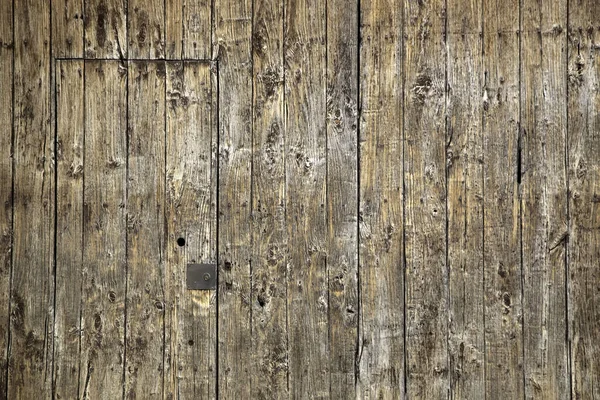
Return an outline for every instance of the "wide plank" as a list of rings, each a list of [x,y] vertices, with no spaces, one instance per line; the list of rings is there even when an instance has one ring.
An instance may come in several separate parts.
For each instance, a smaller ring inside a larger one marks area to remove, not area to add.
[[[330,398],[355,398],[355,373],[358,323],[358,201],[358,67],[359,14],[358,2],[347,2],[343,0],[327,0],[327,7],[327,115],[327,267],[329,298],[329,332]]]
[[[289,381],[290,395],[293,399],[308,396],[315,399],[328,398],[330,389],[328,276],[327,271],[327,201],[326,196],[327,172],[326,148],[327,144],[326,123],[326,0],[286,0],[284,4],[285,10],[285,92],[286,224],[288,239],[288,289]]]
[[[565,359],[560,357],[560,368],[553,369],[548,363],[548,388],[564,388],[564,380],[571,374],[571,399],[598,399],[600,395],[600,290],[600,192],[600,26],[599,21],[600,3],[594,0],[569,1],[568,12],[568,99],[568,153],[569,217],[570,235],[568,239],[568,284],[570,368],[562,363]],[[556,381],[551,380],[553,371],[561,373]],[[565,397],[570,394],[563,391]]]
[[[128,0],[127,4],[128,28],[127,32],[128,38],[128,42],[129,56],[134,59],[151,59],[164,58],[166,14],[165,13],[165,0]]]
[[[127,281],[125,387],[126,396],[149,399],[162,397],[163,391],[162,385],[165,312],[165,125],[165,62],[138,61],[129,63],[128,76],[128,138],[127,221]]]
[[[235,21],[220,21],[213,24],[213,12],[218,11],[223,7],[228,8],[226,0],[213,1],[209,0],[168,0],[165,4],[165,17],[166,57],[172,59],[194,59],[199,60],[211,58],[213,42],[212,34],[215,27],[224,22],[230,23]],[[227,14],[214,14],[223,17]]]
[[[566,286],[566,255],[568,238],[566,145],[567,147],[567,73],[566,44],[567,0],[548,1],[526,0],[522,3],[521,74],[521,148],[520,153],[522,233],[523,331],[524,358],[523,362],[526,396],[545,398],[553,397],[562,398],[568,397],[568,354]],[[496,382],[491,390],[503,389],[512,396],[521,396],[520,372],[502,366],[495,369]],[[512,382],[508,387],[500,381]]]
[[[168,62],[167,66],[166,91],[166,222],[167,226],[165,287],[166,292],[165,319],[165,398],[192,398],[213,399],[217,397],[217,300],[215,291],[188,290],[186,283],[186,269],[188,263],[205,263],[216,264],[216,248],[217,242],[216,209],[217,166],[216,162],[217,136],[215,127],[216,111],[216,80],[210,64],[191,62]]]
[[[482,9],[481,1],[452,0],[447,2],[447,111],[446,143],[447,165],[447,232],[448,304],[449,314],[448,338],[450,393],[451,398],[475,399],[484,397],[484,305],[483,286],[484,264],[484,237],[483,233],[484,211],[484,189],[482,168],[485,158],[482,147],[482,84],[484,77],[482,68]]]
[[[359,157],[359,259],[359,308],[357,312],[359,318],[357,352],[357,397],[366,399],[387,398],[401,398],[405,390],[404,316],[403,213],[403,93],[403,47],[402,24],[404,6],[402,0],[384,1],[361,1],[360,16],[360,41]]]
[[[127,262],[126,255],[127,231],[126,196],[127,142],[127,65],[117,61],[86,61],[84,75],[85,105],[84,183],[83,270],[81,367],[81,396],[85,398],[117,398],[123,395],[124,387],[125,331]]]
[[[447,186],[446,173],[447,159],[452,157],[449,137],[446,137],[446,23],[444,1],[418,2],[407,0],[404,4],[405,41],[404,72],[404,125],[405,245],[405,271],[406,393],[409,398],[446,398],[448,394],[448,269],[446,257]]]
[[[122,0],[85,0],[84,10],[84,53],[86,58],[123,59],[128,58],[127,45],[127,2]]]
[[[61,58],[82,58],[84,51],[84,0],[51,0],[52,30],[52,53],[54,57]]]
[[[252,0],[220,0],[215,3],[213,59],[218,60],[219,148],[218,199],[218,260],[219,264],[218,317],[219,336],[218,341],[218,394],[224,398],[251,398],[251,387],[245,383],[254,367],[251,356],[252,336],[251,319],[252,299],[251,286],[252,226],[251,216],[252,208],[252,127],[253,123],[252,72]]]
[[[11,290],[8,389],[8,399],[24,398],[51,397],[52,371],[54,280],[54,167],[53,163],[54,139],[51,123],[50,9],[47,0],[22,0],[14,3],[14,71],[13,146],[12,153],[14,170],[12,276]]]
[[[253,133],[252,206],[252,326],[252,357],[255,368],[250,370],[251,398],[288,398],[287,378],[288,366],[287,323],[287,235],[285,215],[285,170],[283,58],[283,2],[279,0],[255,0],[254,5],[253,32]]]
[[[54,390],[56,398],[80,397],[80,353],[82,334],[81,318],[83,265],[83,227],[84,141],[84,61],[56,61],[56,126],[57,146],[56,163],[57,183],[56,206],[57,212],[56,231],[56,299],[54,329]]]

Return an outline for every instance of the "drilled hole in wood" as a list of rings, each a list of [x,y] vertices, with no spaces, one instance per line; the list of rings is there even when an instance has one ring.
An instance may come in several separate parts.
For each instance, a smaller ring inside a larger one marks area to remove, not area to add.
[[[182,247],[184,246],[186,242],[184,238],[181,237],[177,239],[177,242],[178,246]]]

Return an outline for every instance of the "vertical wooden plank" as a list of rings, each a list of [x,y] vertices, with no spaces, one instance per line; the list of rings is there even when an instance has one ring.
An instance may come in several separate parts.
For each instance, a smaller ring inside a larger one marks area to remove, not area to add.
[[[482,8],[481,0],[447,0],[447,112],[446,142],[447,168],[447,265],[449,277],[449,322],[448,335],[450,379],[450,398],[484,398],[484,299],[483,293],[484,253],[483,220],[484,191],[482,167],[485,157],[482,151]]]
[[[6,398],[7,394],[8,345],[9,339],[10,282],[12,261],[12,243],[13,237],[12,230],[13,208],[13,160],[12,155],[13,121],[13,10],[11,1],[1,1],[0,6],[0,93],[2,93],[0,101],[0,204],[2,208],[0,212],[0,359],[0,397]]]
[[[127,2],[123,0],[85,0],[84,33],[85,58],[98,58],[121,59],[127,58]]]
[[[54,174],[53,157],[54,139],[51,128],[50,71],[50,16],[49,3],[44,0],[25,0],[14,2],[14,140],[13,154],[14,180],[13,258],[9,355],[8,398],[36,398],[45,393],[51,393],[53,336],[52,330],[54,291]]]
[[[484,229],[485,252],[484,257],[485,329],[485,345],[486,398],[522,397],[522,357],[523,345],[522,324],[521,249],[519,181],[519,98],[520,94],[519,59],[519,13],[514,11],[519,8],[519,0],[512,0],[497,3],[484,2],[484,58],[483,119]]]
[[[398,0],[390,1],[361,1],[360,14],[360,97],[359,158],[360,164],[359,247],[359,337],[357,357],[358,377],[357,385],[358,397],[367,399],[384,398],[400,398],[404,392],[404,289],[403,256],[403,196],[402,93],[403,87],[402,62],[403,2]]]
[[[79,395],[80,383],[81,308],[82,300],[83,238],[83,216],[84,98],[83,61],[56,61],[56,119],[57,153],[56,162],[57,184],[56,209],[57,207],[56,238],[56,312],[54,324],[54,368],[55,394],[57,398],[66,398]]]
[[[128,44],[130,58],[147,59],[151,59],[164,58],[165,36],[165,0],[128,0],[128,20],[129,24],[127,32],[129,41]]]
[[[571,372],[571,394],[574,399],[598,398],[600,394],[600,290],[600,193],[600,87],[600,28],[598,17],[600,13],[600,3],[593,0],[570,0],[568,6],[569,11],[568,22],[568,155],[569,211],[570,235],[568,242],[568,266]],[[564,381],[563,368],[561,368],[560,382],[553,383],[557,386]]]
[[[54,0],[51,2],[52,12],[52,53],[54,57],[69,58],[79,58],[83,57],[84,39],[84,0]]]
[[[216,398],[216,293],[212,291],[198,291],[188,290],[186,284],[186,268],[188,263],[216,263],[216,135],[214,130],[215,103],[210,69],[207,63],[167,63],[167,84],[166,88],[167,110],[166,176],[167,224],[166,304],[165,371],[165,398],[196,398],[209,399]]]
[[[329,396],[330,380],[328,323],[329,317],[327,262],[327,246],[326,173],[327,169],[326,156],[326,1],[286,0],[285,5],[285,87],[286,119],[286,219],[289,257],[288,268],[289,372],[290,395],[294,398],[309,396],[313,398],[325,398]]]
[[[554,1],[524,0],[522,4],[521,87],[521,154],[522,232],[524,359],[526,395],[532,397],[568,397],[567,381],[568,369],[566,290],[566,249],[568,238],[567,209],[566,122],[566,28],[567,18],[566,0]],[[506,380],[513,383],[517,377],[502,373],[506,369],[497,367],[497,385],[489,390],[506,389],[506,385],[499,382]],[[513,396],[520,396],[523,390],[516,384],[511,384]]]
[[[251,59],[252,0],[219,0],[215,5],[215,52],[212,59],[218,59],[219,77],[219,183],[219,210],[218,214],[219,234],[218,258],[219,262],[218,317],[219,336],[218,341],[219,395],[224,398],[250,398],[251,388],[245,382],[253,367],[250,355],[252,346],[251,315],[252,300],[250,266],[251,251],[252,169],[252,67]]]
[[[164,284],[165,222],[165,63],[140,61],[129,64],[128,89],[128,131],[127,228],[127,281],[125,387],[126,398],[162,398],[163,391],[162,384],[164,336],[165,288]]]
[[[252,307],[252,352],[255,368],[251,369],[251,398],[284,398],[288,397],[287,378],[288,365],[287,342],[287,236],[285,214],[285,166],[283,60],[283,2],[279,0],[256,0],[254,4],[253,33],[253,132],[252,219],[254,223],[252,229],[253,252],[252,257],[252,270],[253,282],[251,303]]]
[[[358,100],[358,2],[348,2],[340,0],[328,0],[327,5],[327,199],[327,265],[329,300],[329,351],[331,398],[355,398],[355,374],[358,319],[358,256],[357,228],[358,197],[358,118],[357,104]]]
[[[406,306],[406,393],[411,398],[446,398],[448,394],[448,350],[447,346],[448,294],[446,255],[446,169],[447,157],[445,121],[446,106],[445,102],[446,84],[445,4],[443,0],[428,2],[405,1],[405,51],[404,144],[405,188]]]
[[[165,26],[166,40],[166,54],[167,58],[202,59],[209,59],[211,55],[213,21],[213,0],[166,0]],[[226,4],[222,4],[220,0],[214,6],[217,11],[223,7],[227,8]],[[234,10],[228,10],[225,12],[231,12]],[[230,24],[235,21],[229,21]]]
[[[84,273],[83,290],[81,372],[82,396],[88,398],[117,398],[123,395],[123,372],[125,340],[126,274],[126,173],[127,151],[126,144],[127,84],[127,66],[116,61],[85,61],[85,108],[84,191],[83,269]]]

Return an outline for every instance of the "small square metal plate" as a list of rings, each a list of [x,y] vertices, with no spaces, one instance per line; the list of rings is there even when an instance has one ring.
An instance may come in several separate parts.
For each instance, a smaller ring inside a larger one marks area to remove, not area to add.
[[[203,264],[188,264],[186,273],[187,289],[190,290],[212,290],[216,289],[216,264],[201,263]]]

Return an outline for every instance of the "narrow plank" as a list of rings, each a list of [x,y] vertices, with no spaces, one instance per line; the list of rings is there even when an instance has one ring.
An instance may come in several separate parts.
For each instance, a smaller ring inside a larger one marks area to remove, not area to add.
[[[129,55],[131,58],[144,59],[153,59],[164,58],[165,36],[165,0],[130,0],[127,2],[128,10],[128,43]]]
[[[224,398],[251,398],[251,387],[245,382],[253,367],[251,354],[252,338],[251,320],[252,300],[251,285],[252,227],[251,223],[252,197],[252,100],[252,0],[221,0],[215,3],[215,38],[213,59],[218,59],[219,89],[218,97],[219,107],[219,209],[218,213],[219,239],[218,257],[219,263],[218,314],[219,337],[218,341],[219,395]]]
[[[358,2],[348,2],[341,0],[328,0],[327,5],[327,199],[327,265],[329,300],[329,330],[330,398],[356,398],[355,387],[355,373],[358,320],[358,244],[357,240],[358,184],[358,109],[358,19],[359,15]]]
[[[3,95],[0,100],[0,125],[1,129],[0,138],[0,176],[0,202],[3,206],[0,215],[0,322],[0,371],[0,397],[7,398],[7,382],[10,303],[10,282],[12,259],[12,248],[13,188],[12,129],[13,107],[13,15],[12,2],[2,1],[0,5],[0,91]]]
[[[568,241],[568,281],[571,383],[571,397],[575,399],[597,399],[600,395],[600,290],[600,245],[600,161],[598,157],[600,153],[600,33],[598,18],[600,11],[600,3],[592,0],[571,1],[568,6],[569,13],[568,18],[568,153],[569,214],[570,234]],[[565,378],[561,367],[560,383]]]
[[[56,61],[56,117],[57,153],[56,161],[57,185],[56,206],[57,212],[56,235],[56,307],[54,325],[54,377],[56,398],[68,398],[74,396],[79,396],[81,325],[83,250],[83,185],[84,129],[84,68],[83,61]]]
[[[82,346],[80,379],[82,384],[81,395],[85,398],[117,398],[123,395],[123,371],[125,343],[126,269],[126,173],[127,151],[126,143],[127,85],[127,67],[117,61],[85,61],[85,102],[84,191],[83,265]]]
[[[167,106],[166,179],[167,223],[166,262],[165,371],[165,398],[196,398],[209,399],[216,398],[216,342],[217,338],[216,321],[216,293],[212,291],[198,291],[186,290],[186,267],[188,263],[216,263],[216,159],[217,139],[214,122],[216,111],[212,75],[208,63],[175,62],[167,64],[167,81],[166,92]]]
[[[285,5],[285,96],[286,117],[285,121],[286,149],[286,223],[288,238],[288,266],[289,380],[290,395],[293,399],[308,395],[313,398],[325,398],[329,396],[330,384],[328,321],[328,285],[327,266],[326,151],[326,1],[286,0]]]
[[[403,68],[405,72],[404,125],[405,238],[406,280],[405,308],[406,328],[406,394],[411,398],[446,398],[448,394],[448,351],[447,344],[448,328],[448,290],[446,256],[446,194],[447,190],[446,173],[447,156],[445,123],[446,105],[446,58],[444,1],[436,0],[429,2],[405,1],[405,56]]]
[[[54,57],[67,58],[79,58],[83,57],[84,41],[84,0],[54,0],[51,2],[52,28],[52,53]]]
[[[171,0],[166,2],[165,26],[166,42],[166,54],[168,58],[179,58],[201,60],[210,58],[212,50],[213,17],[213,1],[209,0]],[[226,5],[216,1],[214,8],[218,10]],[[220,23],[234,23],[234,20],[228,21],[221,20]],[[227,12],[233,12],[233,10],[227,10]],[[241,23],[247,23],[243,21],[244,16]]]
[[[567,0],[549,1],[526,0],[522,2],[521,87],[521,176],[523,299],[524,382],[527,396],[544,398],[549,397],[568,398],[568,364],[566,284],[566,254],[568,238],[567,211],[566,121],[567,71],[566,48]],[[506,375],[503,368],[498,368],[496,377],[498,383],[494,388],[507,387],[499,381],[514,382],[519,376]],[[520,396],[523,390],[514,384],[513,396]]]
[[[12,278],[8,384],[8,398],[35,398],[44,393],[51,394],[53,337],[52,330],[54,291],[54,172],[53,159],[54,139],[51,127],[50,72],[50,16],[49,3],[44,0],[26,0],[14,3],[14,127],[13,158],[14,178]]]
[[[360,9],[360,83],[359,157],[360,163],[359,246],[359,332],[357,396],[364,399],[387,398],[400,398],[404,392],[404,309],[403,238],[402,113],[402,34],[403,4],[400,0],[388,1],[362,1]]]
[[[127,211],[127,281],[125,387],[126,397],[150,399],[162,397],[163,391],[162,385],[164,337],[165,289],[164,283],[165,225],[165,63],[141,61],[129,63],[128,75],[128,148]]]
[[[483,232],[484,204],[483,163],[485,159],[482,149],[482,24],[482,2],[469,0],[449,0],[447,4],[447,111],[446,145],[447,163],[447,265],[449,277],[448,298],[449,315],[448,342],[450,376],[450,397],[467,399],[484,398],[484,299],[483,288],[484,260],[484,239]]]
[[[484,59],[483,117],[484,231],[485,248],[484,261],[485,325],[485,350],[486,398],[522,397],[523,393],[522,386],[523,345],[522,324],[521,249],[519,181],[519,119],[520,115],[519,36],[519,13],[514,12],[519,6],[518,0],[493,3],[484,2],[484,41],[483,46]]]
[[[84,33],[84,47],[85,57],[90,58],[98,58],[123,59],[127,58],[127,2],[120,0],[85,0]]]
[[[287,261],[287,236],[285,214],[285,153],[284,130],[283,43],[283,2],[279,0],[256,0],[254,4],[253,35],[253,126],[252,217],[253,221],[252,234],[253,249],[252,260],[253,285],[252,290],[252,355],[255,368],[251,370],[251,399],[288,398],[287,377],[287,285],[286,281]]]

